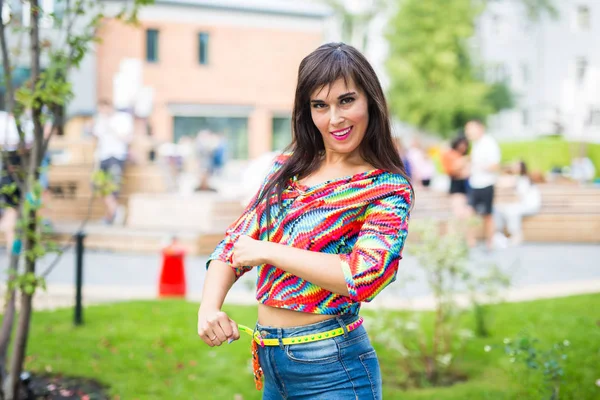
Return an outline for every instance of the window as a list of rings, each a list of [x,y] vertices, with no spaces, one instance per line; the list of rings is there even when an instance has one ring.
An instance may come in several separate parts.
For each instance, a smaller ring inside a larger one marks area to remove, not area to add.
[[[221,134],[225,137],[227,158],[237,160],[246,160],[248,157],[248,119],[244,117],[193,117],[175,116],[173,121],[174,125],[174,142],[177,143],[181,137],[186,136],[196,137],[199,131],[206,129],[216,133]]]
[[[273,151],[283,151],[291,142],[292,138],[291,117],[274,117],[272,120],[272,147],[271,145]]]
[[[521,63],[521,75],[523,84],[526,85],[529,83],[530,79],[530,72],[528,64],[524,63]]]
[[[495,35],[500,35],[502,30],[502,20],[500,16],[496,14],[494,14],[491,19],[492,19],[492,33]]]
[[[209,34],[205,32],[201,32],[203,33],[199,33],[198,38],[198,51],[199,63],[202,65],[207,65],[208,63],[209,40]]]
[[[505,64],[501,63],[500,63],[496,65],[495,65],[492,70],[492,80],[495,82],[510,84],[511,79],[510,74],[508,68]]]
[[[581,5],[577,7],[576,19],[577,28],[582,31],[586,31],[590,29],[590,11],[589,7],[584,5]]]
[[[524,127],[528,127],[530,123],[529,112],[527,109],[523,109],[521,112],[522,120],[522,124]]]
[[[147,29],[146,32],[146,58],[147,62],[153,63],[158,62],[159,48],[159,31],[155,29]]]
[[[588,65],[587,59],[583,57],[579,57],[576,61],[576,80],[579,84],[583,83],[584,79],[585,79]]]
[[[596,128],[600,128],[600,108],[593,108],[590,112],[590,119],[589,123],[592,127]]]

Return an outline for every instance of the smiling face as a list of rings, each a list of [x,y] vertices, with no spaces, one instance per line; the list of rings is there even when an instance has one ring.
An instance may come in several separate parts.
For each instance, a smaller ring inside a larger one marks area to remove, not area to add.
[[[326,152],[349,155],[356,153],[364,137],[369,123],[368,102],[366,94],[350,79],[346,82],[341,78],[331,84],[317,89],[310,96],[312,120],[322,136]]]

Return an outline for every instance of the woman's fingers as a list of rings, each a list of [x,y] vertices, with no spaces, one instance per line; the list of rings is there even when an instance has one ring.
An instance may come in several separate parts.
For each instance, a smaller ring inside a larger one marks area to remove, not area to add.
[[[230,338],[231,341],[236,340],[238,340],[240,337],[239,330],[236,322],[230,319],[229,318],[229,322],[232,330],[232,334]]]
[[[206,329],[203,330],[203,335],[201,335],[204,341],[208,344],[214,346],[218,346],[232,338],[236,335],[239,339],[239,334],[237,331],[237,326],[233,327],[229,318],[225,312],[219,312],[214,315],[214,317],[206,321]]]

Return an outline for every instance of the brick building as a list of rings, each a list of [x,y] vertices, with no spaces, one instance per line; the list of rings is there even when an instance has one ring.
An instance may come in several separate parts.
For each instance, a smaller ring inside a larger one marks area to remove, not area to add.
[[[207,128],[223,133],[227,139],[231,158],[241,160],[254,157],[266,151],[282,147],[289,142],[290,134],[289,118],[292,106],[298,65],[302,58],[326,40],[330,12],[325,7],[307,2],[281,1],[229,1],[197,0],[163,1],[157,0],[155,5],[142,9],[140,16],[140,27],[127,26],[116,20],[108,20],[100,32],[101,41],[96,51],[96,99],[115,99],[115,80],[125,60],[137,64],[143,86],[149,88],[152,94],[152,111],[148,119],[153,136],[160,141],[176,141],[186,135],[195,135],[199,130]],[[108,5],[118,6],[120,2],[106,1]]]

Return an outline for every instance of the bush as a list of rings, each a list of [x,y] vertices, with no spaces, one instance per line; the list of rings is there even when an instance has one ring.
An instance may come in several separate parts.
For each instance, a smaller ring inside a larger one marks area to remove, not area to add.
[[[486,320],[487,307],[483,305],[499,298],[499,290],[508,286],[508,278],[494,265],[469,265],[469,252],[464,236],[455,231],[449,234],[441,234],[438,223],[432,222],[411,224],[411,234],[418,235],[418,241],[411,244],[410,252],[417,257],[435,301],[433,318],[424,318],[422,313],[405,313],[399,318],[396,314],[393,318],[389,313],[380,312],[370,321],[373,340],[383,345],[396,354],[399,372],[395,374],[395,385],[406,388],[415,387],[444,386],[466,379],[465,375],[453,368],[454,361],[463,351],[468,340],[475,336],[473,331],[461,327],[460,318],[470,309],[474,310],[475,332],[485,337],[489,332]],[[468,303],[466,308],[459,301],[458,294],[467,294]]]
[[[501,142],[502,162],[510,162],[521,159],[527,163],[530,171],[538,171],[544,173],[549,172],[553,167],[557,166],[561,167],[570,165],[571,159],[579,153],[581,143],[568,142],[560,138],[545,138],[532,141],[512,142]],[[596,167],[596,176],[600,178],[600,144],[586,144],[586,153]]]

